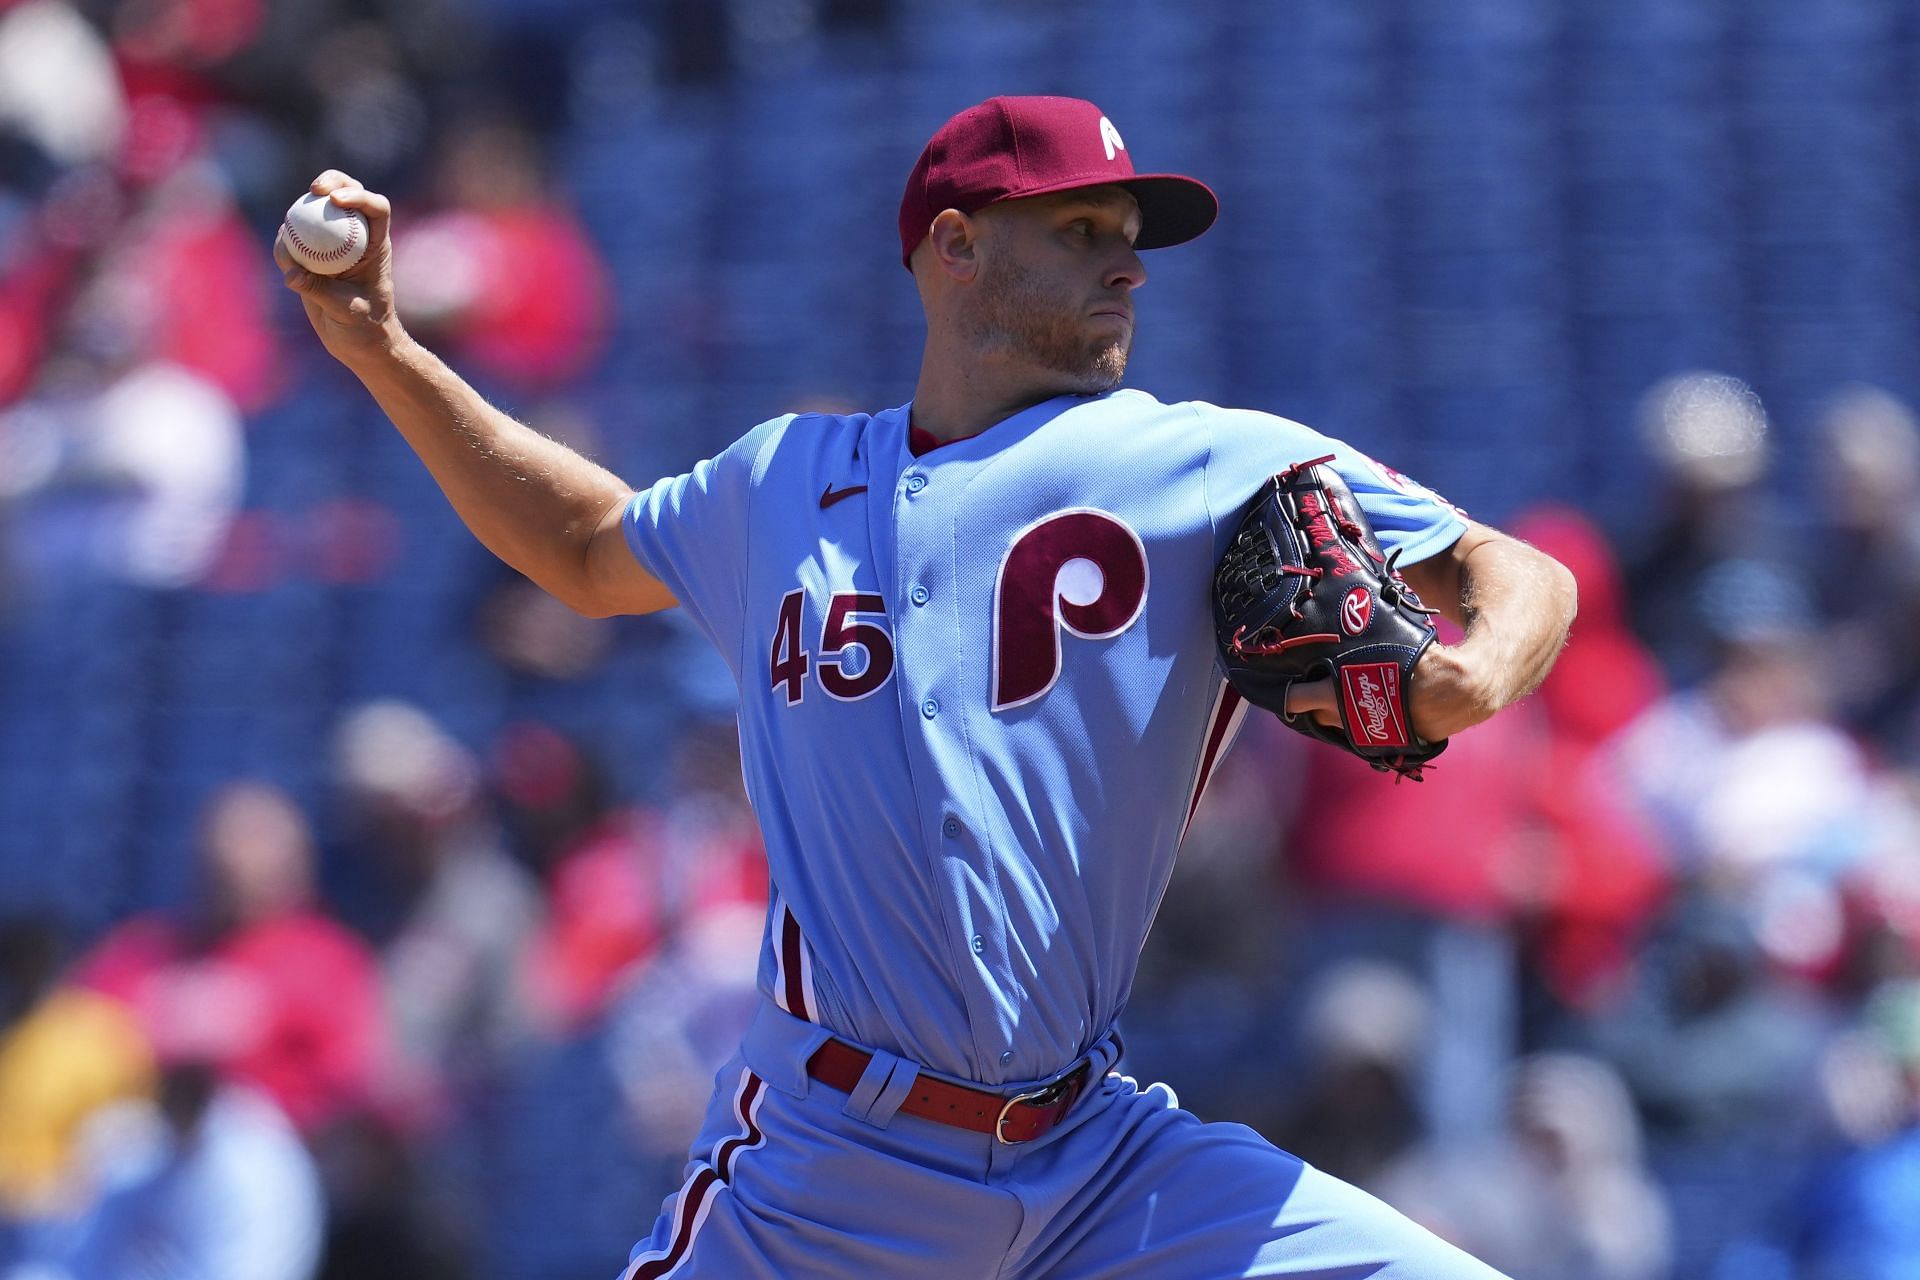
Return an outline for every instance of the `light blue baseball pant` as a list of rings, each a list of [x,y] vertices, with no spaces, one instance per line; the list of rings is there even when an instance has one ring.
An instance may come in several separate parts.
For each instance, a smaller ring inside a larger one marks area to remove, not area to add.
[[[918,1280],[1199,1280],[1255,1276],[1323,1280],[1504,1280],[1501,1276],[1362,1191],[1308,1166],[1241,1125],[1203,1122],[1180,1108],[1163,1085],[1140,1090],[1130,1078],[1109,1072],[1078,1101],[1060,1127],[1021,1146],[896,1112],[917,1074],[913,1066],[882,1052],[850,1096],[807,1078],[804,1065],[827,1032],[765,1003],[735,1058],[723,1069],[683,1185],[665,1204],[652,1233],[635,1248],[622,1280]],[[1111,1036],[1095,1049],[1097,1070],[1110,1068],[1118,1048]]]

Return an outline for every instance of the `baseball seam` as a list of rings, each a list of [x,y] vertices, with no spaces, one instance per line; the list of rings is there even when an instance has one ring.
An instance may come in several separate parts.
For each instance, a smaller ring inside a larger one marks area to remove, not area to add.
[[[358,245],[361,221],[356,217],[348,220],[347,237],[341,244],[330,250],[320,250],[304,242],[290,219],[283,220],[283,226],[292,244],[312,260],[323,262],[331,262],[343,259]]]

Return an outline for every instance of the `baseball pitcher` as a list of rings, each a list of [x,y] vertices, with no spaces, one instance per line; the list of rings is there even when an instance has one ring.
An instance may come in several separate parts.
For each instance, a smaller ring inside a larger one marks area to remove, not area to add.
[[[1251,699],[1308,731],[1405,773],[1542,680],[1572,621],[1575,588],[1566,570],[1349,447],[1288,419],[1121,389],[1147,251],[1195,238],[1215,220],[1215,194],[1190,177],[1138,173],[1121,132],[1091,102],[993,98],[941,126],[914,165],[899,209],[900,250],[927,314],[926,348],[912,402],[869,414],[783,416],[756,426],[716,456],[641,490],[509,419],[407,336],[393,309],[387,199],[330,170],[312,188],[369,219],[373,250],[343,277],[316,277],[275,254],[326,348],[360,377],[485,545],[565,602],[592,616],[684,608],[735,674],[746,783],[765,836],[772,881],[756,1018],[717,1084],[682,1185],[630,1256],[623,1280],[938,1276],[1006,1280],[1267,1276],[1488,1280],[1494,1273],[1366,1194],[1300,1162],[1241,1125],[1200,1123],[1161,1084],[1144,1088],[1115,1068],[1135,964],[1186,828]],[[1463,642],[1442,646],[1420,630],[1434,608],[1463,626]]]

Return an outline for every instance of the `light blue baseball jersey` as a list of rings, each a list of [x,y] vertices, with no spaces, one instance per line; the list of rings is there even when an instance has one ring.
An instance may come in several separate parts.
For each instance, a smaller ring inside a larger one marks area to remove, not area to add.
[[[1192,813],[1244,710],[1217,669],[1210,576],[1243,507],[1268,477],[1292,463],[1332,454],[1386,548],[1409,565],[1449,548],[1466,528],[1458,512],[1435,495],[1338,442],[1281,417],[1125,391],[1048,399],[973,437],[915,454],[907,406],[871,415],[778,417],[755,428],[719,455],[634,496],[625,515],[628,544],[726,657],[738,682],[745,784],[763,830],[774,891],[760,985],[782,1009],[954,1077],[996,1085],[1048,1077],[1087,1051],[1125,1008],[1140,951]]]

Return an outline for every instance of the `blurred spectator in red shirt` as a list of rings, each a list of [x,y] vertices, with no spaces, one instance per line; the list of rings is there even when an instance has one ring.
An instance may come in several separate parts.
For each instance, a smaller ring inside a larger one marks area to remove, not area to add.
[[[129,61],[192,70],[215,66],[241,51],[258,35],[266,17],[266,0],[144,0],[115,6],[111,19],[115,48]]]
[[[318,911],[312,903],[312,843],[305,817],[283,793],[263,783],[239,783],[224,788],[209,802],[201,829],[201,896],[185,917],[141,916],[117,928],[80,964],[79,982],[129,1005],[162,1059],[181,1044],[234,1080],[255,1085],[271,1096],[304,1133],[371,1102],[386,1058],[383,1013],[373,957],[356,937]]]
[[[671,799],[661,808],[614,805],[598,767],[580,745],[548,726],[526,723],[511,727],[494,747],[496,783],[517,848],[543,873],[549,888],[548,916],[531,940],[526,957],[526,986],[533,1017],[556,1032],[575,1032],[600,1015],[623,986],[635,979],[678,932],[700,927],[703,915],[740,912],[757,923],[767,901],[764,853],[741,787],[731,721],[688,726],[675,750]]]
[[[1522,513],[1512,532],[1568,565],[1579,584],[1580,612],[1558,664],[1534,696],[1518,710],[1542,725],[1544,760],[1533,776],[1539,787],[1532,801],[1542,837],[1530,866],[1523,868],[1523,897],[1535,975],[1562,1005],[1586,1006],[1615,992],[1632,961],[1637,940],[1666,895],[1666,853],[1648,819],[1596,761],[1595,750],[1664,694],[1665,683],[1654,657],[1631,631],[1620,568],[1600,529],[1572,508],[1554,506]]]
[[[272,278],[260,269],[262,247],[237,206],[230,178],[205,152],[206,120],[184,105],[166,98],[137,100],[131,146],[149,147],[157,154],[139,157],[139,163],[160,170],[150,182],[136,180],[133,208],[99,263],[139,304],[166,318],[156,336],[155,355],[203,375],[249,413],[263,408],[280,391],[282,355],[273,309],[277,299]],[[156,114],[170,117],[166,124],[148,123]]]
[[[1498,922],[1523,916],[1554,935],[1570,988],[1584,988],[1603,968],[1624,963],[1631,932],[1657,904],[1664,874],[1651,830],[1588,763],[1592,750],[1658,698],[1665,689],[1656,662],[1628,628],[1620,569],[1597,526],[1570,508],[1552,507],[1521,515],[1514,531],[1568,565],[1579,583],[1581,607],[1564,653],[1541,689],[1513,710],[1461,736],[1435,765],[1432,785],[1405,785],[1339,752],[1311,750],[1291,855],[1306,884],[1462,919]]]
[[[1499,716],[1453,741],[1427,784],[1400,784],[1353,756],[1331,749],[1310,749],[1305,755],[1306,778],[1286,849],[1300,886],[1339,897],[1380,901],[1438,916],[1491,923],[1508,917],[1512,895],[1535,844],[1528,806],[1539,788],[1534,773],[1544,765],[1539,730],[1522,715]]]
[[[397,240],[395,263],[399,289],[408,300],[407,321],[427,342],[442,337],[460,359],[521,392],[550,392],[587,371],[607,344],[610,322],[608,268],[543,168],[534,138],[518,125],[499,120],[462,123],[442,147],[435,182],[441,212],[411,219]]]
[[[1513,522],[1512,533],[1562,561],[1574,574],[1579,586],[1579,609],[1566,648],[1534,698],[1553,723],[1555,745],[1581,755],[1612,735],[1665,693],[1666,683],[1656,660],[1631,630],[1626,592],[1619,563],[1600,528],[1588,517],[1572,507],[1551,505],[1523,511]]]

